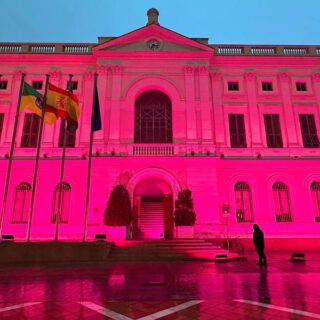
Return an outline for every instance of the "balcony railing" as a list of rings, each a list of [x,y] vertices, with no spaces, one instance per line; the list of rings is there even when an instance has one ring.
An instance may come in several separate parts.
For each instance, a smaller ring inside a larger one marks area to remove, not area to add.
[[[155,144],[137,144],[132,146],[132,155],[135,156],[171,156],[175,154],[174,151],[174,147],[173,145]]]

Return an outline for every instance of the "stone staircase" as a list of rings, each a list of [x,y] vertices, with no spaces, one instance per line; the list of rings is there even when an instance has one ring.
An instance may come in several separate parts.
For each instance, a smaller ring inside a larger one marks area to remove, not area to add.
[[[182,239],[168,240],[160,239],[158,240],[128,240],[118,241],[113,244],[108,259],[112,261],[149,261],[192,260],[198,260],[207,261],[218,260],[215,256],[226,256],[226,260],[237,259],[238,255],[234,253],[230,253],[229,251],[213,244],[202,239]]]
[[[159,240],[164,229],[163,208],[163,202],[153,202],[141,201],[140,218],[141,222],[140,227],[140,236],[142,239],[159,238]]]

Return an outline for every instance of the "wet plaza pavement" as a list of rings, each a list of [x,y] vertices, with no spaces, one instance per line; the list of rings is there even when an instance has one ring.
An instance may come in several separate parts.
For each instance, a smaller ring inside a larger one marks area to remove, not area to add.
[[[316,255],[304,262],[290,262],[288,254],[269,256],[269,263],[267,267],[258,267],[254,256],[249,256],[248,261],[237,261],[225,263],[202,262],[118,262],[95,264],[70,264],[47,266],[4,266],[0,268],[0,319],[88,319],[115,319],[123,320],[138,319],[142,320],[165,319],[311,319],[320,319],[320,255]]]

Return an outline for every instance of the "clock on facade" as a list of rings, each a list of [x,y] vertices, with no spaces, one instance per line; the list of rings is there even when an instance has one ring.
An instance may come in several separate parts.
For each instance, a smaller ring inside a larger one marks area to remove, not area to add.
[[[159,49],[160,47],[160,43],[159,41],[155,39],[152,39],[147,41],[147,45],[150,50],[154,50],[154,51]]]

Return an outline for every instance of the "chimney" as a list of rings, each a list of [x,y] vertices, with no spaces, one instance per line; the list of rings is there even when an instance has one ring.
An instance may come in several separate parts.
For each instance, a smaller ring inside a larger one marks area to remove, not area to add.
[[[148,20],[147,25],[149,25],[154,24],[159,25],[158,19],[159,13],[157,9],[153,8],[152,8],[147,11]]]

